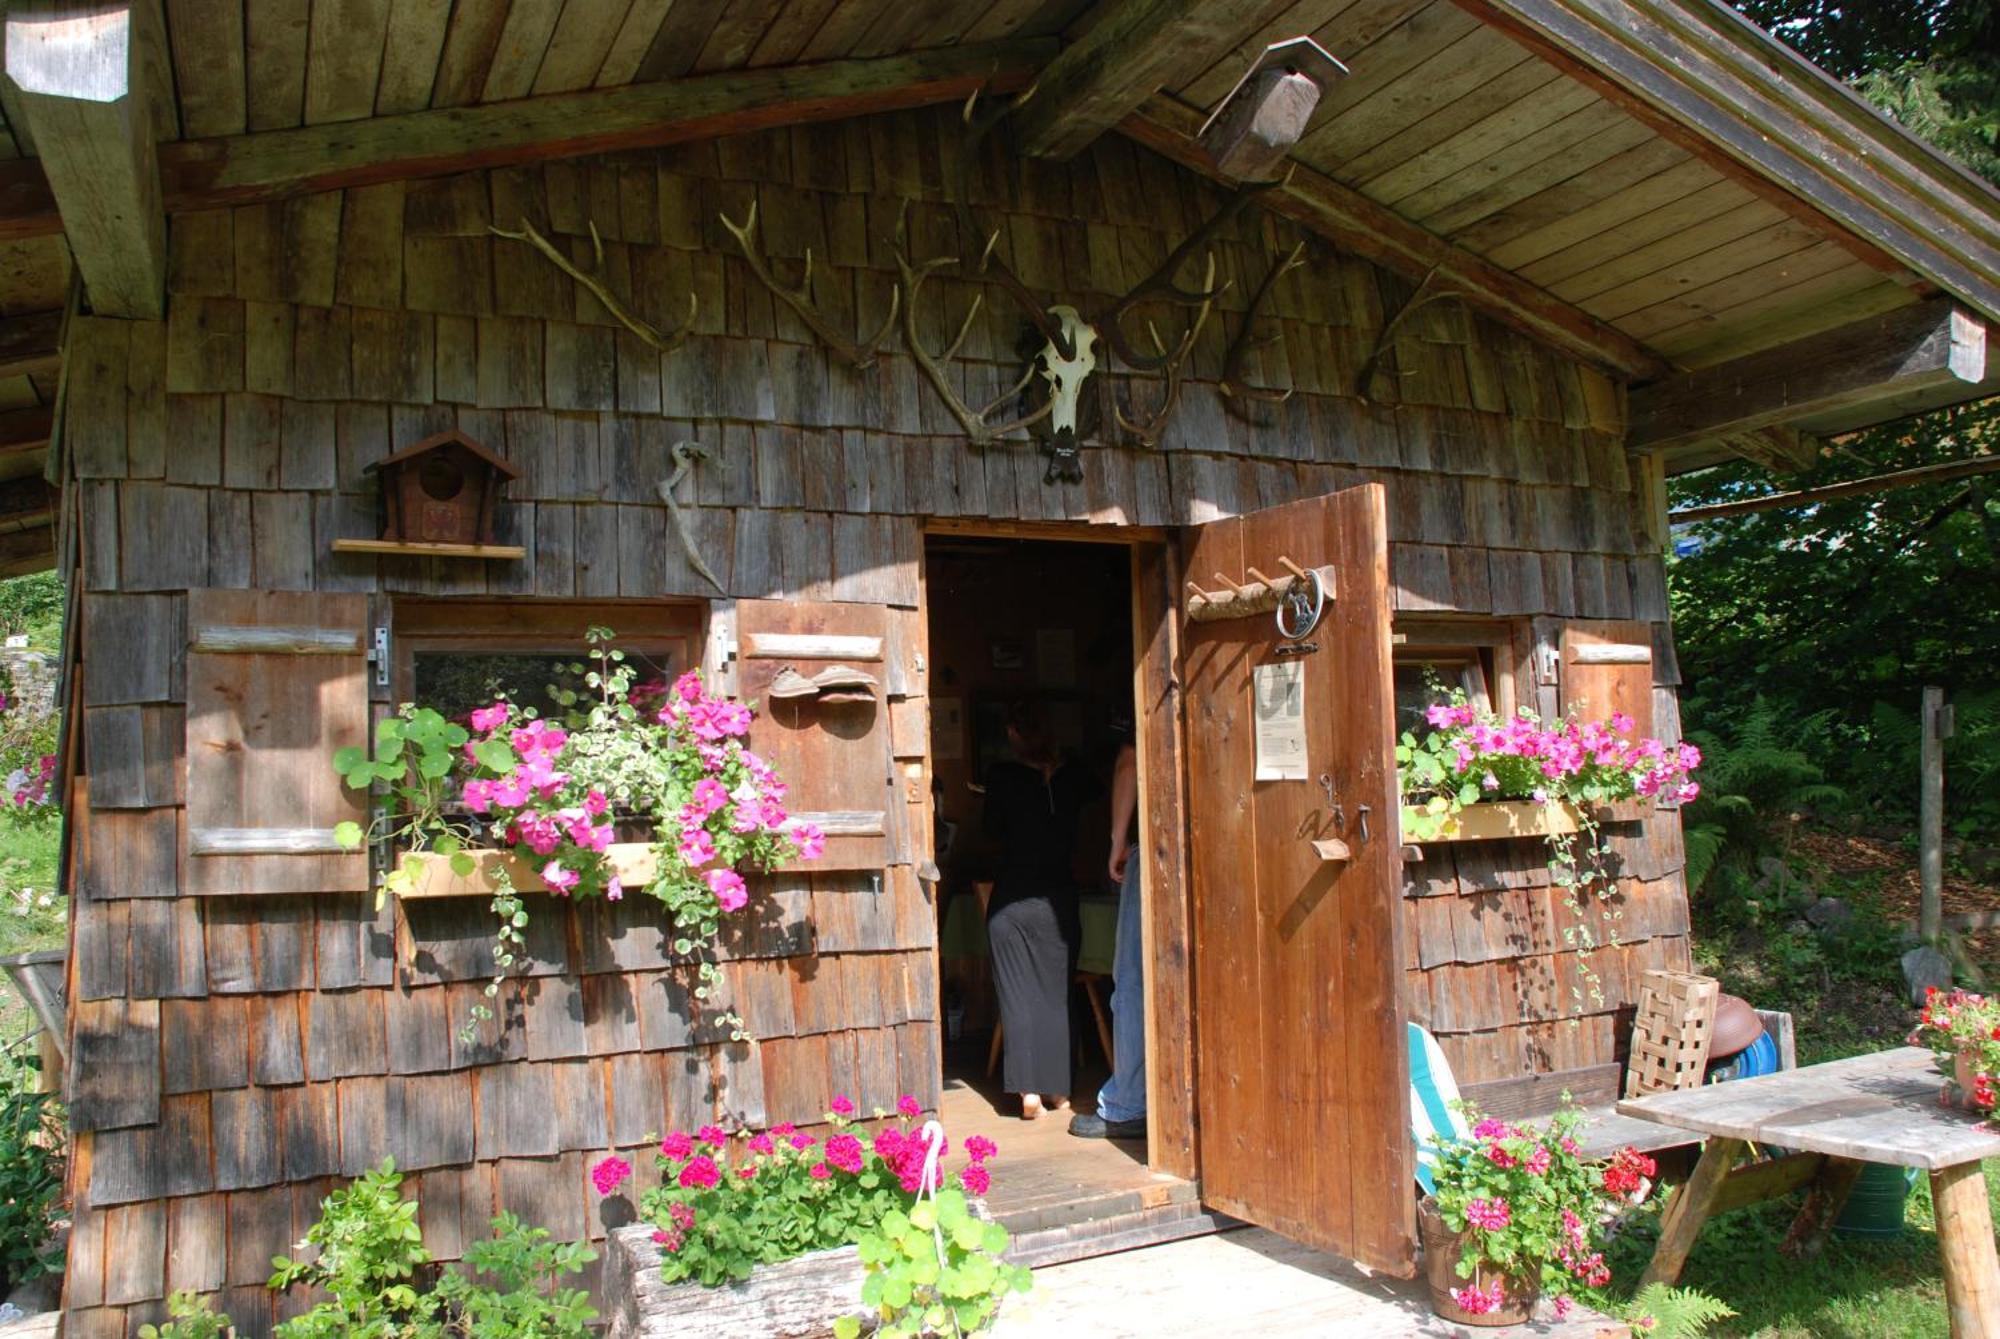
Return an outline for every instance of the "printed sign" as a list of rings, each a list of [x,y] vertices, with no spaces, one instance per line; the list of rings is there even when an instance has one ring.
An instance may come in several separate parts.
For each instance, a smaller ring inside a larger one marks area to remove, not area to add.
[[[1252,671],[1255,721],[1255,781],[1304,780],[1309,777],[1303,699],[1303,663],[1295,659],[1259,665]]]

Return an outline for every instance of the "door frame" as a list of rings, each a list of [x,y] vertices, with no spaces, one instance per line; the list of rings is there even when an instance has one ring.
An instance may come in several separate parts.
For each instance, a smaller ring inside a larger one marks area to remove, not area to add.
[[[970,518],[932,518],[919,523],[919,612],[927,658],[930,616],[924,540],[936,535],[1122,546],[1129,551],[1137,763],[1144,944],[1148,1091],[1148,1169],[1197,1183],[1199,1172],[1195,1124],[1192,904],[1187,862],[1185,738],[1179,671],[1179,624],[1174,616],[1181,575],[1177,532],[1172,528],[1064,522],[1025,522]]]

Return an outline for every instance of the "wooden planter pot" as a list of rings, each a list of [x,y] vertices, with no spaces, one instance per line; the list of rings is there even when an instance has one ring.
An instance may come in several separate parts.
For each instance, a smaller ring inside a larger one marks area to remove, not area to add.
[[[1469,1280],[1457,1274],[1466,1232],[1453,1232],[1443,1219],[1433,1199],[1426,1197],[1418,1203],[1418,1221],[1425,1278],[1433,1311],[1443,1319],[1468,1326],[1485,1327],[1522,1324],[1531,1319],[1540,1294],[1539,1271],[1526,1276],[1501,1275],[1482,1265]],[[1453,1288],[1489,1285],[1496,1276],[1502,1283],[1502,1303],[1497,1310],[1485,1313],[1467,1312],[1452,1299]]]
[[[501,850],[481,849],[466,851],[477,862],[473,873],[461,877],[452,870],[450,858],[430,851],[408,856],[416,871],[415,885],[404,898],[491,897],[499,888],[499,873],[504,867],[516,891],[523,893],[544,893],[549,891],[537,872],[541,862],[531,862]],[[618,877],[629,888],[643,888],[653,880],[658,865],[650,842],[619,842],[609,845],[607,853]]]
[[[873,1331],[872,1316],[860,1301],[864,1273],[854,1246],[816,1253],[760,1268],[743,1283],[711,1288],[693,1282],[667,1283],[661,1275],[663,1249],[652,1240],[653,1226],[643,1223],[614,1230],[607,1245],[604,1281],[606,1339],[714,1339],[718,1336],[771,1336],[775,1339],[826,1339],[839,1316],[853,1315],[862,1320],[864,1334]]]
[[[1405,807],[1402,812],[1403,830],[1407,839],[1429,842],[1451,842],[1536,837],[1574,833],[1580,830],[1580,814],[1575,805],[1547,805],[1528,800],[1483,801],[1466,807],[1445,820],[1441,831],[1429,837],[1409,838],[1413,827],[1427,818],[1420,807]],[[1595,816],[1600,823],[1634,821],[1644,818],[1647,806],[1641,801],[1626,801],[1598,807]]]

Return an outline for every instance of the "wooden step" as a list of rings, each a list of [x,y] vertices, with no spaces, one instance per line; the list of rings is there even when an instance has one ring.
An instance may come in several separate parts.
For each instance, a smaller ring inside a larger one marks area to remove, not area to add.
[[[1016,1234],[1006,1257],[1013,1263],[1036,1268],[1132,1250],[1242,1227],[1240,1220],[1206,1210],[1194,1202],[1176,1202],[1138,1211]]]

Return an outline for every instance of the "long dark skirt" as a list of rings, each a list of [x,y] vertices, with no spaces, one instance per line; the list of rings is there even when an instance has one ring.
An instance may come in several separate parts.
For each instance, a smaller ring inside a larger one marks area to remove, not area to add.
[[[994,911],[987,924],[992,966],[1004,1035],[1004,1087],[1007,1092],[1067,1095],[1071,1086],[1070,1059],[1069,997],[1072,949],[1059,915],[1048,898],[1032,897],[1011,902]]]

